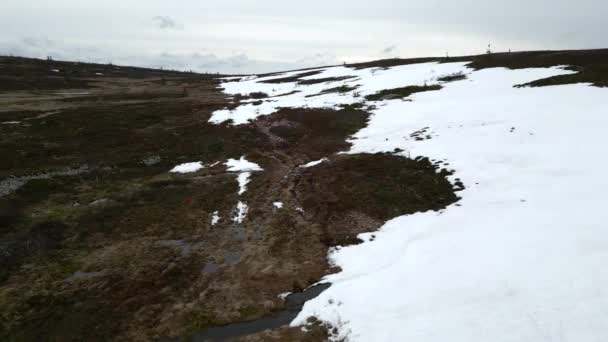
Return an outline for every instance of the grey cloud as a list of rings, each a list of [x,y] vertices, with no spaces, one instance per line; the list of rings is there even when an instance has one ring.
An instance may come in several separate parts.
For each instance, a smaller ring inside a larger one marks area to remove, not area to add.
[[[168,16],[156,16],[152,19],[155,21],[159,28],[164,29],[175,29],[179,28],[179,26],[177,22],[172,18]]]
[[[392,45],[383,49],[382,52],[384,54],[389,54],[394,52],[395,50],[396,52],[397,47],[396,45]]]

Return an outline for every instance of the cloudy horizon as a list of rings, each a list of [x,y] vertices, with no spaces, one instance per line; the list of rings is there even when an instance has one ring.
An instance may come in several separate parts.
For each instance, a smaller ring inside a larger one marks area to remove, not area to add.
[[[556,1],[540,0],[534,2],[515,0],[507,3],[497,0],[429,1],[422,3],[407,0],[347,1],[339,0],[330,3],[318,0],[311,0],[301,7],[274,0],[267,0],[262,4],[248,0],[222,1],[218,0],[169,2],[157,0],[146,1],[145,5],[134,0],[81,1],[57,0],[50,4],[24,0],[5,0],[1,15],[0,54],[43,58],[49,55],[56,59],[73,60],[224,73],[257,73],[396,57],[454,56],[484,53],[489,43],[494,51],[581,49],[608,47],[608,26],[603,23],[608,14],[608,5],[598,0]]]

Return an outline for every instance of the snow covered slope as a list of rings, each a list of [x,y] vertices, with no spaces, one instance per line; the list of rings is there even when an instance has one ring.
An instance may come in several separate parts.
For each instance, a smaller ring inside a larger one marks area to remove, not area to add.
[[[295,83],[265,84],[258,79],[226,83],[226,91],[234,94],[261,91],[271,96],[299,91],[290,95],[269,99],[259,106],[245,105],[234,110],[217,112],[211,120],[218,123],[232,118],[235,125],[275,111],[281,107],[334,107],[363,101],[364,97],[383,89],[426,84],[442,84],[443,90],[413,94],[408,102],[398,99],[375,102],[369,124],[353,137],[351,153],[371,153],[403,149],[403,156],[423,156],[447,162],[466,186],[460,202],[441,212],[428,212],[395,218],[384,225],[379,232],[362,234],[363,244],[331,250],[329,257],[343,271],[325,278],[333,285],[317,298],[307,303],[293,325],[304,325],[308,316],[314,316],[339,328],[337,338],[362,341],[608,341],[608,228],[605,195],[608,191],[607,166],[604,155],[608,140],[608,90],[581,84],[534,88],[515,88],[514,85],[568,72],[560,68],[509,70],[500,68],[473,71],[461,63],[439,64],[427,63],[395,67],[387,70],[330,68],[308,79],[353,75],[357,78],[325,84],[299,85]],[[360,86],[356,91],[305,97],[339,85]],[[458,72],[467,75],[467,79],[446,83],[437,79]],[[429,138],[415,139],[410,134],[424,129]]]
[[[297,71],[278,76],[277,75],[259,78],[253,77],[238,81],[231,81],[221,84],[225,92],[233,95],[260,92],[267,94],[270,98],[257,105],[253,103],[257,100],[249,100],[247,104],[238,107],[232,110],[221,110],[215,111],[209,121],[215,123],[220,123],[230,120],[236,125],[244,124],[258,116],[272,114],[282,107],[323,108],[336,108],[342,104],[350,104],[362,101],[364,96],[373,94],[382,90],[417,84],[439,84],[438,78],[466,70],[465,63],[449,63],[443,64],[428,63],[424,64],[399,66],[387,70],[379,69],[371,69],[355,70],[345,67],[338,67],[322,69],[320,74],[302,77],[302,81],[327,78],[354,77],[347,80],[303,85],[296,82],[273,84],[264,82],[281,77],[298,75]],[[356,87],[356,91],[342,93],[336,92],[321,94],[324,90],[345,85]]]

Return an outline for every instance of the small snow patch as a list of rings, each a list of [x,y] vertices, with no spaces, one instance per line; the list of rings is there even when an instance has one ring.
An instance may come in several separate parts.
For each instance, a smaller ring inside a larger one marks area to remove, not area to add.
[[[225,164],[227,167],[227,171],[232,172],[240,172],[237,178],[239,186],[239,190],[238,194],[241,195],[247,191],[247,184],[250,182],[251,172],[258,171],[264,171],[258,164],[251,162],[247,161],[244,156],[239,159],[241,160],[229,159]]]
[[[213,226],[217,224],[220,220],[219,212],[217,211],[216,210],[213,214],[211,221],[211,225]]]
[[[228,167],[226,171],[233,172],[245,172],[260,171],[264,171],[258,164],[251,162],[247,161],[243,155],[240,160],[230,159],[224,164]]]
[[[169,171],[172,173],[189,173],[196,172],[203,168],[204,168],[202,162],[193,162],[191,163],[186,163],[175,166],[172,170]]]
[[[233,219],[234,223],[242,223],[246,216],[248,212],[248,206],[244,203],[240,201],[239,201],[237,205],[237,213]]]
[[[250,181],[251,172],[243,172],[238,175],[237,179],[239,186],[239,190],[238,194],[241,195],[247,191],[247,185]]]
[[[283,203],[281,202],[275,202],[273,203],[274,207],[275,207],[279,209],[283,208]]]
[[[283,301],[285,301],[285,299],[292,293],[290,292],[284,292],[286,293],[282,293],[277,296],[277,297]]]
[[[310,162],[301,166],[304,168],[308,168],[313,167],[329,160],[326,158],[322,158],[322,159],[315,161]]]

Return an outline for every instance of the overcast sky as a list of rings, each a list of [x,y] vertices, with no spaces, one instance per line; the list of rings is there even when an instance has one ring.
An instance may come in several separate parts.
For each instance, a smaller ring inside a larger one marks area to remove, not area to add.
[[[50,0],[0,0],[0,53],[40,57],[51,55],[56,59],[89,61],[218,72],[241,73],[263,72],[391,57],[411,57],[471,54],[483,53],[490,42],[493,50],[568,49],[608,47],[608,0],[310,0],[297,2],[281,0]]]

